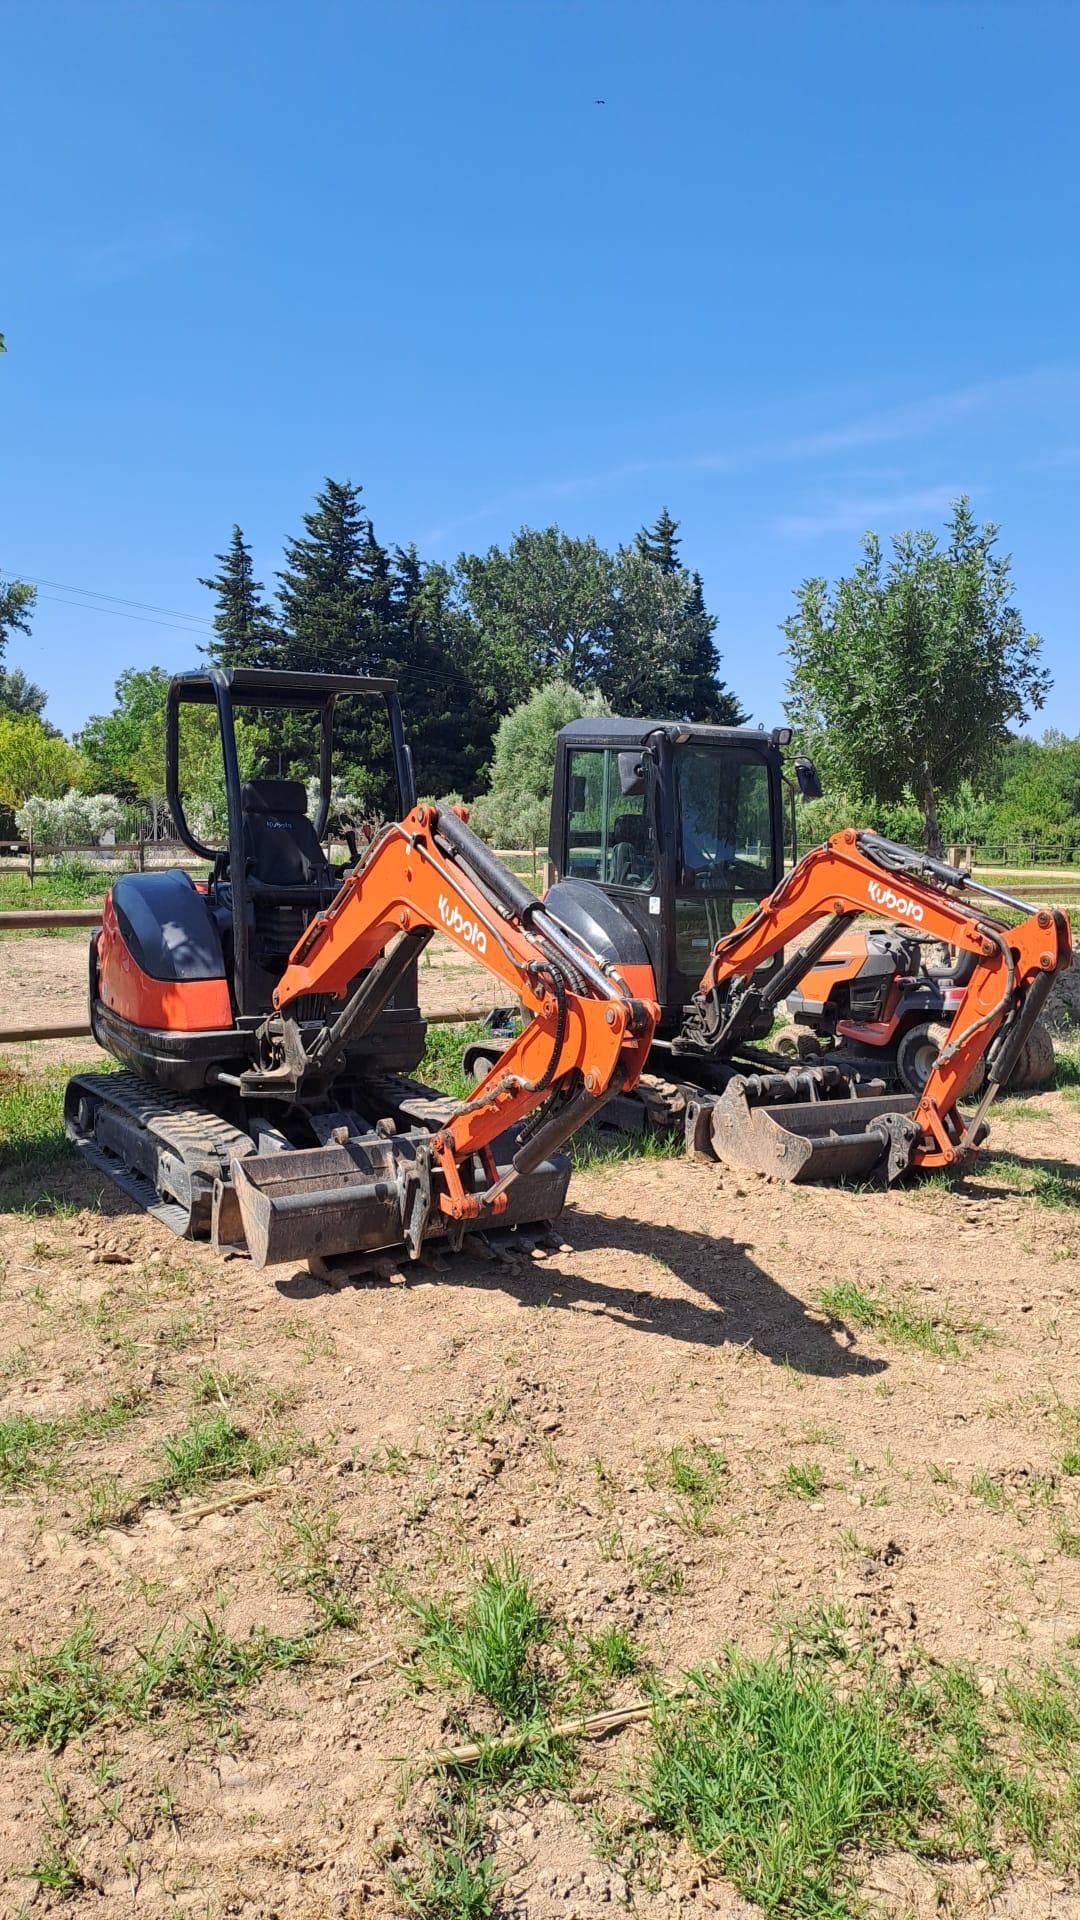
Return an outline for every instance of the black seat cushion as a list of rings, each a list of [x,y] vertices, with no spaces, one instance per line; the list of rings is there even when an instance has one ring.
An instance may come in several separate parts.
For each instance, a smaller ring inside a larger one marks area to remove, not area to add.
[[[244,821],[244,850],[249,873],[264,886],[274,888],[307,887],[329,887],[333,885],[331,870],[306,811],[306,792],[302,782],[290,779],[268,778],[249,782],[242,787],[241,798]]]

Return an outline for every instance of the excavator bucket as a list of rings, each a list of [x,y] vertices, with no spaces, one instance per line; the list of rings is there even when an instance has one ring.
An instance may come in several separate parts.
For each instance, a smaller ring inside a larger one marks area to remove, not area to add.
[[[894,1180],[907,1166],[915,1130],[911,1117],[918,1103],[915,1095],[886,1093],[882,1081],[858,1082],[836,1067],[829,1066],[799,1072],[735,1076],[721,1094],[690,1101],[686,1115],[687,1149],[787,1182],[832,1181],[864,1177],[878,1170]]]
[[[361,1262],[366,1258],[403,1251],[415,1258],[422,1245],[446,1237],[453,1225],[433,1201],[431,1161],[426,1149],[430,1132],[385,1137],[372,1133],[324,1146],[267,1152],[232,1160],[230,1185],[216,1195],[216,1216],[223,1223],[220,1244],[244,1248],[257,1268],[308,1260]],[[512,1179],[499,1214],[470,1220],[472,1231],[496,1225],[500,1232],[522,1226],[544,1228],[563,1211],[571,1165],[561,1154]]]

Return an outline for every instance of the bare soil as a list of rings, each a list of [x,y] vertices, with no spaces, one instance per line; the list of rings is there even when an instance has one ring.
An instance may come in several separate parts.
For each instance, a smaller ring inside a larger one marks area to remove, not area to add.
[[[74,1023],[87,1017],[88,968],[87,951],[89,932],[0,937],[0,1027]],[[480,1017],[492,1007],[493,977],[443,937],[436,934],[420,961],[420,1000],[425,1013],[461,1012]],[[69,1039],[0,1047],[0,1060],[38,1068],[70,1059],[74,1042]],[[80,1057],[88,1059],[97,1051],[90,1040],[80,1043]]]
[[[68,1217],[0,1216],[4,1319],[0,1415],[56,1420],[134,1391],[138,1412],[119,1432],[81,1442],[52,1484],[14,1491],[0,1508],[0,1660],[55,1645],[87,1615],[112,1660],[205,1612],[231,1632],[301,1633],[316,1618],[309,1596],[289,1579],[293,1514],[336,1515],[337,1574],[360,1613],[356,1629],[328,1633],[310,1667],[267,1676],[244,1696],[224,1731],[179,1710],[148,1726],[125,1721],[73,1741],[57,1756],[0,1748],[0,1879],[4,1912],[234,1915],[312,1920],[399,1913],[390,1885],[397,1834],[410,1824],[400,1764],[452,1735],[443,1693],[415,1690],[387,1656],[408,1647],[410,1628],[395,1582],[423,1594],[462,1590],[486,1558],[512,1551],[559,1614],[590,1629],[625,1626],[669,1679],[734,1642],[764,1652],[782,1621],[818,1600],[864,1614],[882,1657],[903,1664],[916,1650],[974,1662],[987,1691],[1055,1656],[1079,1628],[1077,1566],[1057,1538],[1079,1483],[1062,1476],[1061,1400],[1077,1397],[1079,1213],[1020,1197],[997,1167],[950,1189],[861,1192],[775,1186],[704,1163],[670,1160],[603,1166],[574,1177],[562,1251],[512,1268],[463,1259],[400,1284],[323,1287],[303,1271],[264,1275],[169,1238],[78,1166],[63,1166],[50,1186]],[[649,1892],[597,1858],[589,1823],[641,1746],[639,1729],[592,1751],[570,1801],[524,1797],[499,1816],[504,1911],[536,1920],[630,1909],[653,1920],[751,1911],[677,1850]],[[234,1415],[262,1433],[295,1428],[293,1457],[269,1475],[270,1497],[195,1520],[154,1499],[123,1525],[87,1526],[90,1482],[142,1487],[161,1466],[160,1441],[191,1420],[193,1388],[208,1364],[224,1377]],[[869,1890],[880,1914],[1076,1920],[1077,1888],[1021,1857],[1000,1886],[983,1869],[940,1869],[899,1857],[875,1861]],[[957,1352],[940,1356],[829,1320],[817,1293],[844,1280],[955,1328]],[[1003,1113],[994,1143],[1021,1162],[1074,1170],[1080,1153],[1080,1109],[1055,1092]],[[724,1449],[730,1470],[722,1503],[704,1532],[690,1531],[656,1464],[670,1447],[697,1439]],[[62,1902],[23,1877],[47,1848],[60,1793],[83,1885]],[[54,942],[55,967],[0,944],[5,979],[59,1011],[68,949]],[[797,1499],[784,1483],[790,1462],[821,1465],[817,1497]],[[454,1003],[472,988],[444,965],[438,990]]]

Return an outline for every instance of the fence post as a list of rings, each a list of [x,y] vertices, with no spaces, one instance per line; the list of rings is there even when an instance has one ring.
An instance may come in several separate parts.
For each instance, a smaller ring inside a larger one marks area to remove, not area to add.
[[[140,872],[145,872],[145,823],[140,821],[138,836],[138,863]]]
[[[29,829],[29,885],[33,889],[35,874],[35,852],[33,826],[32,820]]]

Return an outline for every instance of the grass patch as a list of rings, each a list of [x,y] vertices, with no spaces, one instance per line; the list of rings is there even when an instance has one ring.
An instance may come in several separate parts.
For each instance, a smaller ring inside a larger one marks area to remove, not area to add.
[[[86,1882],[77,1862],[69,1848],[59,1840],[53,1839],[46,1847],[38,1859],[26,1872],[26,1878],[43,1891],[54,1893],[61,1899],[71,1898],[86,1887]]]
[[[214,1480],[243,1476],[259,1479],[289,1458],[296,1449],[295,1436],[279,1434],[267,1439],[251,1434],[224,1411],[209,1418],[196,1419],[184,1430],[161,1441],[164,1468],[147,1489],[148,1498],[165,1499],[185,1495]]]
[[[392,1885],[405,1913],[419,1920],[490,1920],[494,1916],[501,1878],[486,1850],[485,1823],[476,1792],[459,1785],[442,1787],[426,1817],[415,1851],[416,1865],[393,1873]]]
[[[493,1040],[490,1032],[483,1022],[476,1021],[467,1024],[430,1026],[427,1032],[425,1050],[417,1075],[424,1083],[456,1100],[463,1101],[471,1098],[475,1083],[462,1072],[462,1058],[466,1047],[476,1042]],[[492,1041],[493,1049],[502,1043]]]
[[[684,1157],[684,1147],[681,1137],[676,1133],[644,1132],[640,1134],[625,1136],[591,1123],[572,1136],[565,1149],[575,1169],[579,1170],[641,1160],[666,1160]]]
[[[970,1483],[970,1491],[973,1496],[979,1499],[993,1512],[1000,1512],[1004,1510],[1007,1503],[1003,1484],[988,1474],[983,1472],[973,1476]]]
[[[1015,1160],[1003,1155],[991,1155],[985,1164],[987,1172],[994,1174],[1023,1197],[1032,1200],[1035,1204],[1057,1210],[1069,1210],[1080,1206],[1080,1179],[1058,1169]]]
[[[696,1441],[687,1446],[675,1445],[667,1459],[670,1484],[678,1499],[680,1518],[690,1532],[703,1532],[727,1477],[727,1461],[723,1452],[702,1441]]]
[[[456,1025],[444,1025],[429,1027],[423,1059],[416,1073],[428,1085],[454,1099],[462,1102],[472,1097],[476,1084],[462,1072],[462,1059],[466,1047],[478,1041],[498,1045],[483,1021]],[[631,1160],[680,1158],[685,1148],[678,1133],[665,1134],[649,1132],[628,1137],[594,1123],[582,1128],[567,1144],[565,1149],[576,1169],[617,1164]]]
[[[821,1308],[831,1318],[862,1329],[877,1331],[903,1346],[940,1357],[957,1357],[960,1352],[959,1335],[963,1334],[974,1343],[980,1344],[993,1337],[990,1329],[978,1323],[957,1325],[941,1317],[935,1318],[919,1311],[908,1300],[890,1303],[867,1293],[853,1282],[841,1282],[834,1286],[820,1289],[817,1296]]]
[[[289,1548],[279,1568],[278,1577],[285,1590],[303,1592],[313,1603],[324,1626],[352,1630],[359,1624],[360,1612],[344,1587],[335,1543],[339,1521],[333,1511],[311,1512],[297,1505],[288,1517]]]
[[[813,1461],[805,1462],[792,1461],[788,1464],[783,1477],[782,1486],[785,1491],[805,1500],[815,1499],[826,1487],[826,1475],[822,1464]]]
[[[34,885],[30,886],[29,875],[0,869],[0,911],[58,911],[93,907],[103,903],[105,893],[121,870],[109,872],[91,866],[75,857],[61,862],[56,856],[38,855]],[[44,859],[56,864],[56,871],[41,870]],[[77,930],[77,937],[84,941],[89,937],[86,929]]]
[[[741,1893],[772,1915],[837,1916],[849,1910],[843,1900],[850,1883],[844,1860],[846,1850],[882,1839],[909,1838],[934,1803],[932,1769],[905,1746],[900,1716],[881,1685],[871,1685],[845,1699],[810,1663],[775,1659],[754,1661],[733,1657],[722,1670],[692,1673],[684,1701],[658,1703],[649,1760],[638,1792],[652,1821],[713,1862]]]
[[[519,1723],[537,1717],[547,1702],[549,1687],[538,1660],[539,1650],[549,1637],[551,1625],[519,1564],[510,1556],[500,1563],[486,1562],[476,1588],[460,1612],[441,1602],[410,1598],[407,1603],[420,1628],[412,1659],[442,1685],[463,1681],[508,1720]]]
[[[257,1628],[242,1640],[231,1637],[208,1615],[200,1622],[189,1621],[174,1635],[162,1634],[123,1667],[109,1666],[95,1641],[92,1620],[87,1616],[55,1650],[28,1654],[0,1675],[0,1724],[13,1744],[22,1747],[40,1746],[58,1752],[72,1739],[108,1722],[151,1720],[177,1704],[220,1717],[230,1711],[241,1694],[268,1671],[291,1669],[311,1658],[312,1636],[282,1638]]]
[[[16,1415],[0,1423],[0,1487],[7,1491],[22,1489],[32,1483],[51,1477],[55,1470],[54,1454],[59,1441],[59,1423],[41,1421],[30,1415]]]
[[[649,1752],[634,1785],[651,1825],[680,1838],[766,1912],[790,1920],[841,1920],[862,1910],[853,1863],[882,1845],[944,1860],[982,1859],[997,1873],[1007,1868],[1012,1848],[1023,1843],[1060,1868],[1076,1855],[1076,1788],[1067,1771],[1080,1731],[1080,1673],[1068,1662],[1041,1668],[1026,1682],[1008,1678],[991,1703],[970,1667],[929,1665],[911,1679],[889,1675],[837,1608],[819,1608],[804,1621],[792,1623],[784,1649],[761,1661],[732,1652],[720,1666],[690,1674],[684,1690],[658,1699]]]
[[[60,1471],[59,1455],[66,1446],[107,1437],[125,1427],[136,1416],[143,1404],[143,1395],[118,1392],[99,1406],[87,1406],[64,1418],[44,1422],[30,1415],[17,1415],[0,1423],[0,1489],[11,1491],[24,1490],[34,1483],[50,1483]]]

